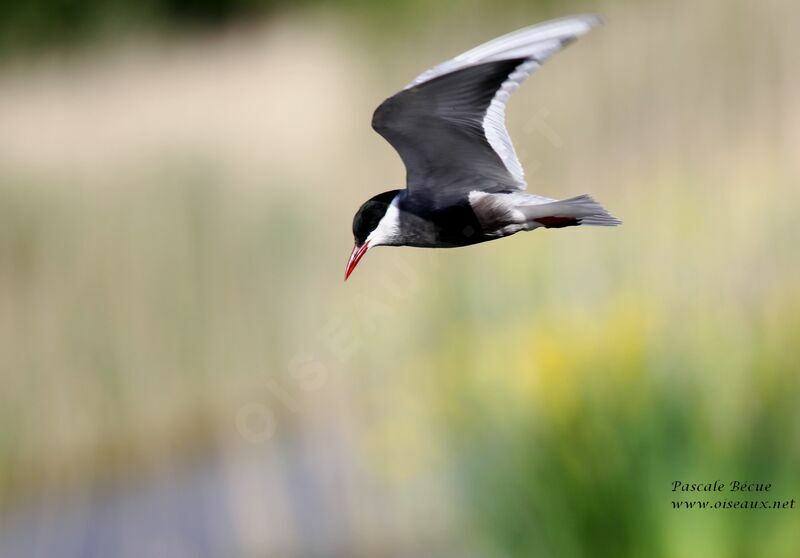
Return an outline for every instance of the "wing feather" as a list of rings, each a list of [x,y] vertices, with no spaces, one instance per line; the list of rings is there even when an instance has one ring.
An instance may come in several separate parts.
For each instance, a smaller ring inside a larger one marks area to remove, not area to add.
[[[407,189],[411,196],[434,206],[443,206],[463,198],[471,191],[504,192],[525,189],[524,173],[505,126],[505,109],[508,98],[544,61],[602,21],[598,16],[586,15],[555,20],[519,30],[474,48],[421,74],[404,89],[381,104],[373,114],[373,128],[397,150],[407,168]]]

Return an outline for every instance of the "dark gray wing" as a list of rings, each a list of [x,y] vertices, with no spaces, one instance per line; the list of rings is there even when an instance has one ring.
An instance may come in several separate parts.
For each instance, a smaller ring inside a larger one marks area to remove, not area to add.
[[[472,190],[495,192],[525,189],[523,170],[504,125],[504,117],[506,102],[511,93],[550,56],[602,21],[598,16],[578,16],[553,21],[520,30],[475,48],[423,73],[402,91],[382,103],[374,113],[372,125],[399,153],[407,169],[407,188],[412,198],[435,207],[441,207],[462,199]]]

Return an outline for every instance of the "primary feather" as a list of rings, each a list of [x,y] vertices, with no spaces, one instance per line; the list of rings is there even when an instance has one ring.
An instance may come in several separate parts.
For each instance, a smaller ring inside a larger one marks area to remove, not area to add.
[[[551,56],[603,21],[598,15],[584,15],[560,19],[525,28],[485,43],[422,73],[401,91],[380,105],[373,115],[373,127],[398,151],[407,169],[407,187],[409,194],[421,202],[443,206],[473,190],[502,192],[525,189],[524,173],[505,126],[505,107],[512,92]]]

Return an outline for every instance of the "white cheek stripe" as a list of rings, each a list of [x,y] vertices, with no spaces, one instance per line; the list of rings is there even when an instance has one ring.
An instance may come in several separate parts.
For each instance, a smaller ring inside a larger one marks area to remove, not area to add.
[[[372,246],[376,246],[388,243],[399,236],[400,228],[400,211],[398,205],[398,196],[396,196],[375,229],[371,232],[367,238],[367,242]]]

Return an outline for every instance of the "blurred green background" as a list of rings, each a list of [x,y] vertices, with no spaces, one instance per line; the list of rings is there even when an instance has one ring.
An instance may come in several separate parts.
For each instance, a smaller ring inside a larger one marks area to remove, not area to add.
[[[800,205],[799,5],[788,0],[504,2],[177,0],[39,0],[0,3],[0,556],[476,557],[800,557],[799,510],[677,510],[673,500],[800,500],[800,257],[796,219]],[[610,20],[548,63],[513,97],[507,120],[532,191],[558,199],[589,192],[625,222],[621,228],[541,231],[459,250],[380,249],[370,253],[347,283],[342,282],[353,212],[365,198],[404,183],[401,161],[369,125],[373,108],[423,70],[494,36],[541,20],[586,11],[604,13]],[[772,482],[769,494],[673,494],[675,482]]]

